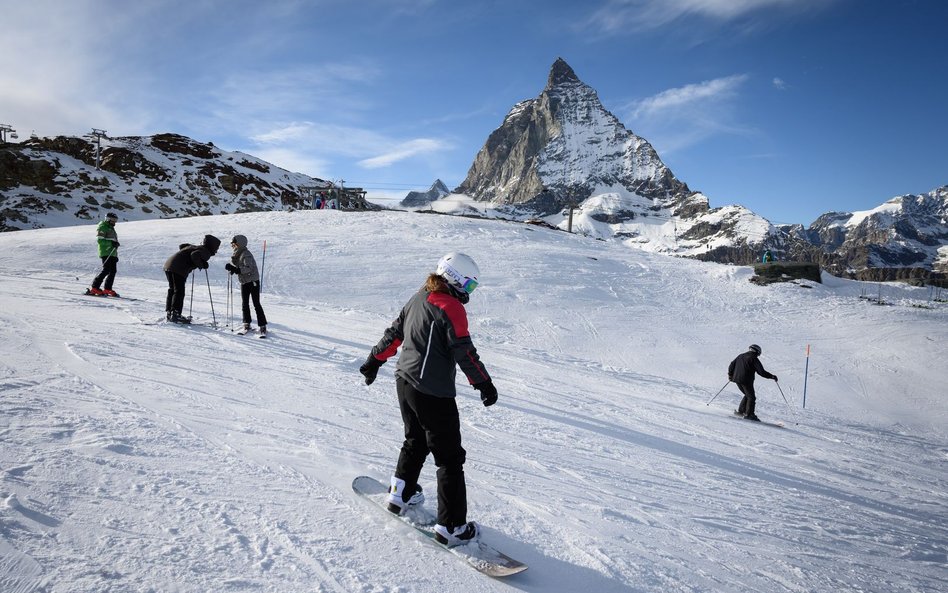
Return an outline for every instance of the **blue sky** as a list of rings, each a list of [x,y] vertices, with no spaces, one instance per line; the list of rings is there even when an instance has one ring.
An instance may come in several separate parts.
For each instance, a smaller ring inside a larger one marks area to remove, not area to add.
[[[517,0],[457,2],[444,0],[137,0],[0,0],[0,123],[12,125],[20,135],[79,135],[99,127],[114,136],[174,132],[252,154],[289,169],[370,189],[370,200],[395,200],[440,178],[452,189],[462,181],[479,148],[516,102],[538,96],[556,57],[564,58],[627,128],[650,141],[677,177],[710,198],[712,207],[741,203],[774,222],[811,223],[821,212],[868,210],[897,195],[926,192],[948,183],[948,2],[937,0]]]

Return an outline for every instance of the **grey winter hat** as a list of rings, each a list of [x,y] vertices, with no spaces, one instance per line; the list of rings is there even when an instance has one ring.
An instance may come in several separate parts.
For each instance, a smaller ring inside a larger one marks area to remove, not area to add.
[[[759,355],[763,352],[762,351],[761,347],[756,344],[751,344],[748,348],[748,350],[755,352],[758,356]]]
[[[241,248],[246,248],[248,243],[248,239],[243,235],[237,235],[233,236],[231,243],[236,245]]]

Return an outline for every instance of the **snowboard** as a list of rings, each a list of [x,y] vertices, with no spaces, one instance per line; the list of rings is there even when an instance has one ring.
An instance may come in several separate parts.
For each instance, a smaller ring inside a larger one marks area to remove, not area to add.
[[[758,424],[771,426],[780,428],[784,428],[785,426],[783,422],[774,422],[761,420],[756,422],[752,421],[746,421],[750,424]],[[742,414],[735,410],[733,413],[733,418],[741,420],[745,420]]]
[[[421,505],[410,507],[400,516],[388,511],[386,501],[388,487],[374,478],[366,476],[358,476],[352,482],[353,490],[373,503],[386,515],[410,526],[428,538],[434,545],[459,557],[475,569],[485,575],[498,578],[520,573],[527,569],[527,565],[512,558],[490,546],[479,539],[473,542],[452,547],[445,546],[436,540],[434,529],[436,517]]]

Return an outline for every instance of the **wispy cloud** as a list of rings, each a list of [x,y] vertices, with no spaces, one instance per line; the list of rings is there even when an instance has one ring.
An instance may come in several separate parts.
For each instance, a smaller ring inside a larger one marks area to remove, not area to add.
[[[417,156],[444,150],[448,148],[448,144],[443,141],[429,138],[420,138],[400,143],[382,154],[359,161],[359,165],[368,169],[373,169],[386,167],[403,160]]]
[[[782,78],[778,77],[774,77],[772,80],[772,84],[775,89],[780,90],[786,90],[788,85]]]
[[[662,27],[684,18],[693,17],[723,23],[745,17],[752,13],[762,14],[768,10],[782,10],[788,12],[804,12],[823,7],[838,0],[608,0],[605,4],[594,12],[585,25],[606,34],[617,34],[625,32],[638,32]]]
[[[622,110],[638,133],[643,134],[662,152],[666,154],[692,146],[718,134],[749,134],[752,130],[739,124],[734,116],[734,105],[739,96],[739,91],[749,77],[744,73],[666,90],[653,96],[630,103]]]

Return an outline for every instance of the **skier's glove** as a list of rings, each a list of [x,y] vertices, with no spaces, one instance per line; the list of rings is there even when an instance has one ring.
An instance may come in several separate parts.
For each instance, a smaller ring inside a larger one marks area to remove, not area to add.
[[[207,270],[209,266],[210,265],[206,262],[201,262],[196,264],[196,268],[203,270]]]
[[[226,270],[232,274],[239,274],[241,269],[229,263],[225,265],[225,270]]]
[[[775,375],[773,375],[773,379],[776,383],[778,381],[778,377]]]
[[[475,384],[473,386],[475,390],[479,391],[481,399],[485,407],[488,407],[497,402],[498,397],[498,393],[496,388],[493,384],[491,380],[489,380]]]
[[[118,240],[112,239],[113,244],[116,248],[120,246],[120,244]]]
[[[383,361],[379,361],[375,356],[370,354],[359,370],[361,374],[365,377],[365,384],[370,385],[375,381],[379,369],[384,363]]]

